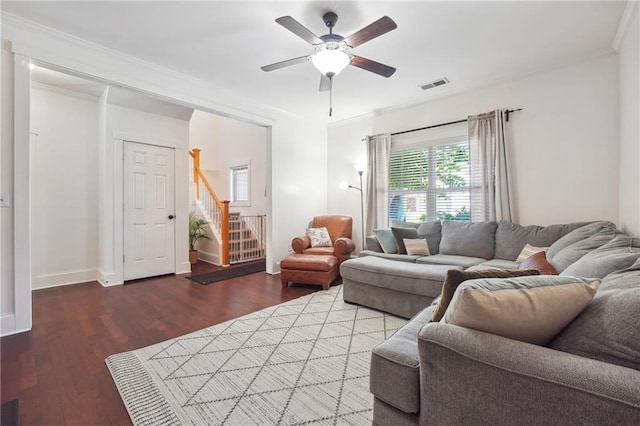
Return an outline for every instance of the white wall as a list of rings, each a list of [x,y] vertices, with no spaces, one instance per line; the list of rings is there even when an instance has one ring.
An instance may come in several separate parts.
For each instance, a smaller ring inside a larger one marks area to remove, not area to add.
[[[640,51],[639,36],[640,32],[638,6],[630,3],[627,7],[627,11],[632,17],[622,39],[619,49],[619,56],[620,130],[620,160],[619,177],[620,181],[619,194],[619,225],[626,232],[636,236],[640,236],[640,133],[639,129],[640,117],[640,88],[639,84],[640,66]]]
[[[32,210],[32,289],[93,280],[97,278],[98,256],[98,188],[97,184],[98,114],[98,98],[41,85],[32,86],[31,107],[31,128],[38,133],[32,136],[32,198],[34,206]]]
[[[329,188],[337,187],[337,182],[350,176],[351,183],[355,182],[352,163],[366,157],[366,148],[361,139],[366,135],[407,130],[465,118],[469,115],[485,112],[498,108],[524,108],[521,112],[513,113],[509,121],[511,141],[508,147],[515,195],[515,221],[522,224],[547,224],[601,219],[618,222],[618,57],[613,55],[523,78],[519,80],[422,104],[380,113],[336,124],[329,128]],[[359,216],[356,195],[330,190],[328,194],[328,210],[336,211],[347,207],[354,218]]]
[[[14,63],[10,43],[2,39],[1,48],[1,58],[0,62],[1,76],[0,92],[1,96],[1,125],[0,166],[0,192],[9,194],[9,200],[13,207],[13,204],[13,69]],[[14,239],[13,226],[13,208],[0,208],[0,283],[0,316],[2,320],[2,335],[6,332],[5,318],[8,319],[14,312],[14,268],[13,243]]]
[[[219,198],[225,200],[230,200],[230,167],[250,164],[250,206],[230,205],[230,212],[239,212],[244,215],[259,215],[266,214],[267,198],[265,194],[266,182],[267,147],[267,131],[265,127],[201,111],[194,111],[189,126],[189,145],[191,149],[200,147],[200,166]]]

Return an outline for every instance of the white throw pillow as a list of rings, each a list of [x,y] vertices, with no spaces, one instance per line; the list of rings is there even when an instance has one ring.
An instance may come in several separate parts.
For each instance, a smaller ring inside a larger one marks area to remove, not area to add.
[[[430,254],[429,248],[426,239],[403,239],[404,244],[408,255],[423,256],[429,256]]]
[[[543,252],[542,251],[546,252],[548,249],[548,247],[536,247],[529,244],[526,244],[518,256],[515,263],[519,263],[539,252]]]
[[[538,275],[503,279],[498,278],[469,280],[464,282],[457,288],[441,322],[482,331],[538,345],[546,345],[577,316],[593,298],[600,284],[599,279]]]
[[[306,228],[306,236],[310,239],[311,247],[332,247],[332,242],[326,227],[319,228]]]

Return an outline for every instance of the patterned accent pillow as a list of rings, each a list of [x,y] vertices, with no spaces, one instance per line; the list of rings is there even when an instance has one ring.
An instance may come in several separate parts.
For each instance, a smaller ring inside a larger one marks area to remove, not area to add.
[[[515,263],[519,263],[539,252],[545,252],[547,251],[549,247],[538,247],[528,244],[526,244],[518,256]]]
[[[441,322],[473,329],[502,336],[508,338],[539,345],[544,345],[548,343],[581,313],[593,298],[600,284],[600,280],[571,277],[545,276],[536,276],[505,279],[480,279],[468,281],[458,288]]]
[[[307,228],[306,232],[306,236],[310,239],[311,243],[311,247],[332,247],[332,242],[326,227],[319,228]]]
[[[429,256],[430,254],[429,248],[426,239],[403,239],[404,246],[406,247],[406,252],[408,255],[423,256]]]
[[[538,275],[541,273],[536,270],[513,270],[491,269],[472,271],[449,270],[444,281],[439,301],[432,315],[431,321],[434,322],[440,321],[444,315],[457,289],[464,281],[468,280],[486,278],[503,278],[518,277],[532,275]]]
[[[541,275],[559,275],[555,269],[548,261],[546,257],[546,254],[543,250],[534,254],[520,263],[517,269],[534,269],[539,271]]]

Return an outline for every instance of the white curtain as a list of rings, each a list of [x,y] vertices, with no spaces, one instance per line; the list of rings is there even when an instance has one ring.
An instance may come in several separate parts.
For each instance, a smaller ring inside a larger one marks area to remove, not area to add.
[[[390,133],[367,137],[367,157],[368,161],[367,168],[366,211],[366,222],[365,235],[371,235],[373,229],[384,227],[388,227],[388,205],[389,201],[388,192],[389,168],[391,149],[391,137]]]
[[[471,186],[471,221],[501,220],[512,221],[512,211],[505,134],[505,110],[499,109],[492,112],[468,117],[468,131],[470,147]]]

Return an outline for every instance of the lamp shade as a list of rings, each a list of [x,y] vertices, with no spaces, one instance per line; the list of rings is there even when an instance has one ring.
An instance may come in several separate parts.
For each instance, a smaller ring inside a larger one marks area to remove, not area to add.
[[[349,187],[349,183],[346,181],[341,181],[339,185],[339,188],[342,189],[348,189]]]
[[[329,75],[333,76],[337,75],[349,65],[351,61],[351,59],[348,54],[340,50],[324,49],[316,52],[311,58],[312,64],[324,75]]]

